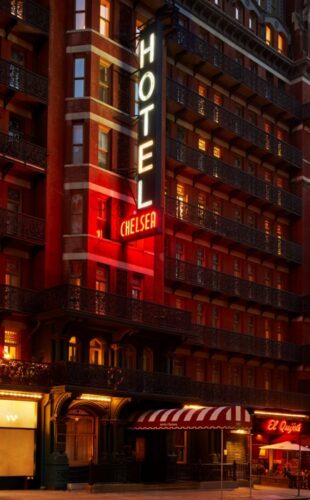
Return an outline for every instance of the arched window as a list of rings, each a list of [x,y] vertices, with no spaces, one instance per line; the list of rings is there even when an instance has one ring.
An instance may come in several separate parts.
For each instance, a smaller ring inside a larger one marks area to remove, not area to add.
[[[146,371],[152,372],[153,370],[153,352],[150,348],[146,347],[143,350],[143,370]]]
[[[279,32],[277,39],[277,50],[279,53],[283,53],[284,49],[284,38],[282,34],[280,33]]]
[[[99,365],[103,365],[104,363],[104,347],[103,342],[95,338],[90,341],[89,346],[89,363],[92,364]]]
[[[265,38],[266,44],[270,46],[272,45],[272,30],[270,26],[268,25],[266,25]]]
[[[136,350],[132,345],[128,345],[125,349],[125,368],[130,369],[136,369]]]
[[[77,337],[73,336],[69,339],[68,346],[68,361],[71,362],[76,362],[80,361],[80,343]]]

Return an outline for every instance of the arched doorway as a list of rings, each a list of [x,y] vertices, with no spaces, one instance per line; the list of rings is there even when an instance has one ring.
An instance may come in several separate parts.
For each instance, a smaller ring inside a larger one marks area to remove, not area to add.
[[[97,461],[98,447],[98,417],[88,412],[86,409],[78,407],[73,407],[68,411],[66,421],[66,440],[65,449],[69,462],[69,466],[81,466],[89,464],[90,460]]]

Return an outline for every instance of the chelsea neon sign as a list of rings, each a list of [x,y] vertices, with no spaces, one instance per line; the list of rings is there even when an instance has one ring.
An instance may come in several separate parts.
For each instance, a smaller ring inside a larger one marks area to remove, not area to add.
[[[157,22],[145,28],[140,34],[139,57],[138,106],[138,116],[139,120],[138,129],[138,156],[136,213],[121,221],[120,228],[120,238],[133,239],[155,234],[160,231],[158,214],[161,204],[162,153],[162,62],[163,42],[162,27],[161,23]]]

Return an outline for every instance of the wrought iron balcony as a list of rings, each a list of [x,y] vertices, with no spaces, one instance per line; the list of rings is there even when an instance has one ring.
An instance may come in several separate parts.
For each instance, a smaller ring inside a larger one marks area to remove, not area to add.
[[[300,216],[302,211],[302,206],[301,199],[293,194],[277,187],[241,170],[218,159],[173,139],[167,138],[167,155],[173,159],[196,169],[207,176],[227,184],[258,199],[266,201],[266,202],[296,215]]]
[[[8,87],[9,91],[14,93],[19,92],[33,97],[43,103],[47,104],[48,82],[46,78],[24,68],[12,62],[0,58],[0,83]]]
[[[137,326],[154,329],[181,333],[186,331],[190,328],[191,320],[191,312],[168,307],[158,304],[130,298],[125,296],[120,296],[85,288],[78,287],[70,285],[64,285],[40,292],[37,297],[37,311],[50,311],[57,309],[76,314],[91,314],[99,318],[108,317],[120,322],[131,322]]]
[[[199,207],[198,204],[192,205],[171,197],[166,196],[166,214],[177,219],[179,221],[196,227],[200,230],[216,234],[227,240],[233,241],[250,248],[283,259],[300,264],[302,259],[301,246],[297,244],[266,233],[262,231],[221,216],[208,210]]]
[[[0,133],[0,158],[3,157],[9,162],[19,161],[39,168],[45,171],[46,167],[47,149],[43,147],[23,139],[22,137],[15,134],[8,134]]]
[[[175,282],[185,283],[193,287],[209,291],[220,293],[228,297],[268,306],[273,308],[282,309],[300,314],[301,312],[301,298],[296,294],[288,292],[249,281],[227,274],[191,264],[187,262],[170,258],[166,258],[165,273],[166,278]]]
[[[230,75],[238,85],[244,85],[260,96],[273,103],[278,107],[292,114],[299,118],[301,117],[301,105],[294,97],[287,94],[280,88],[274,86],[245,67],[223,53],[208,42],[199,37],[175,22],[174,25],[174,30],[169,33],[168,38],[168,44],[170,40],[177,45],[181,54],[185,51],[198,57],[202,63],[208,63],[214,67],[220,72]],[[192,64],[199,64],[198,60],[192,57]]]
[[[221,128],[229,130],[233,135],[254,145],[265,154],[273,155],[278,160],[293,165],[300,169],[302,165],[302,153],[299,149],[280,140],[271,134],[267,133],[231,112],[222,107],[215,104],[208,99],[199,95],[199,94],[176,82],[168,79],[167,82],[167,96],[172,100],[178,103],[182,108],[194,112],[196,121],[203,119],[211,122],[216,125],[216,128]]]
[[[309,394],[284,391],[279,392],[253,388],[210,383],[206,382],[197,382],[189,378],[162,373],[150,372],[76,363],[57,362],[52,364],[17,361],[0,360],[0,382],[3,387],[23,388],[29,391],[29,387],[48,391],[50,387],[61,385],[75,387],[90,387],[95,391],[102,391],[109,392],[114,395],[137,395],[148,398],[152,395],[167,401],[184,403],[184,400],[204,404],[223,405],[228,404],[240,404],[246,407],[279,409],[284,410],[308,411],[310,404],[310,398]]]
[[[283,361],[299,364],[301,364],[302,356],[300,347],[290,342],[279,342],[274,340],[266,339],[245,333],[241,333],[200,325],[193,325],[193,327],[199,334],[205,347],[209,349],[223,352],[236,353],[244,355]]]
[[[12,312],[23,313],[25,314],[34,312],[34,306],[35,302],[36,292],[31,290],[0,284],[0,311],[5,312]]]
[[[44,239],[45,233],[45,220],[15,212],[0,207],[0,239],[7,238],[20,240],[30,245],[39,245],[43,246],[45,241]]]
[[[49,30],[49,11],[44,7],[40,4],[32,0],[0,0],[0,11],[4,11],[11,16],[18,22],[23,22],[24,24],[32,26],[41,32],[48,34]]]

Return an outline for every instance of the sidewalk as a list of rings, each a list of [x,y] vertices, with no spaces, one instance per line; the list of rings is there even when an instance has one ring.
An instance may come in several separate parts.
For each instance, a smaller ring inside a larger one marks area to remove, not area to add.
[[[273,487],[268,487],[257,485],[252,489],[251,496],[249,488],[240,487],[233,490],[226,490],[222,492],[218,490],[176,490],[154,489],[150,489],[146,491],[126,491],[126,484],[123,484],[123,491],[92,492],[84,490],[60,491],[36,490],[0,490],[0,500],[73,500],[76,498],[80,500],[131,500],[135,499],[142,500],[214,500],[247,499],[251,498],[254,500],[310,500],[310,490],[300,490],[300,496],[297,496],[297,490]]]

